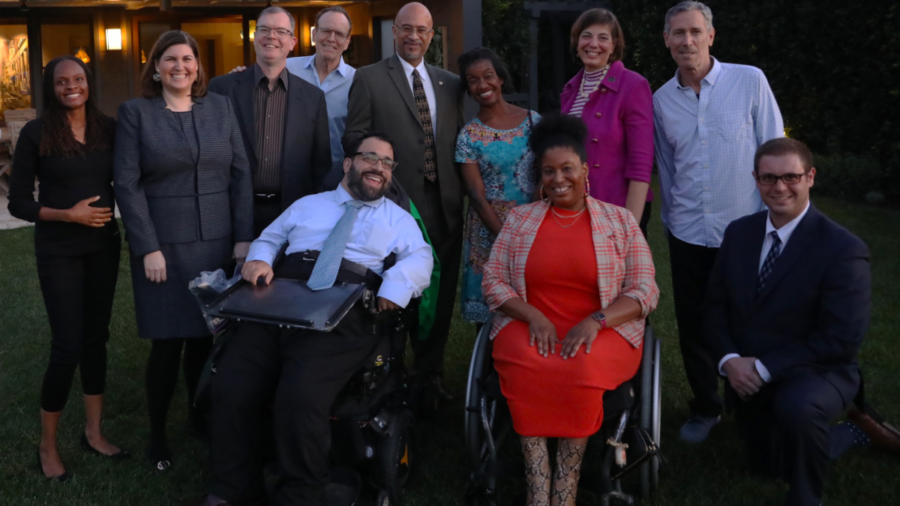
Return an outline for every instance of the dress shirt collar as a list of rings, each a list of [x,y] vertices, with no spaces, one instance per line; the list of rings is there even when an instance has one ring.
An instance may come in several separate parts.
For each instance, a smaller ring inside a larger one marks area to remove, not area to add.
[[[344,186],[343,180],[338,186],[334,193],[335,202],[338,206],[342,206],[346,201],[356,200],[347,190]],[[384,202],[384,197],[371,201],[364,201],[364,205],[374,208],[380,207]]]
[[[413,70],[418,70],[420,77],[423,81],[429,79],[429,77],[426,66],[424,58],[422,60],[415,68],[408,62],[402,58],[398,54],[398,59],[403,67],[405,75],[411,79],[412,74]]]
[[[265,84],[268,85],[268,80],[262,70],[258,63],[254,63],[253,67],[254,82],[259,86],[265,78]],[[287,68],[285,66],[280,74],[278,78],[282,85],[285,90],[288,90],[288,82],[289,80]]]
[[[700,82],[704,81],[711,86],[715,86],[716,83],[722,71],[722,66],[714,57],[710,56],[712,66],[709,72]],[[676,70],[675,80],[677,88],[683,90],[691,87],[682,85],[680,78],[680,70]]]
[[[341,55],[339,64],[336,69],[336,70],[342,77],[346,77],[348,73],[348,69],[352,67],[345,63]],[[311,67],[313,72],[318,73],[315,67],[315,61],[316,55],[311,56],[313,57],[308,58],[304,66],[306,69]]]
[[[771,222],[771,212],[767,215],[766,226],[766,237],[772,232],[776,230],[782,243],[782,248],[785,246],[794,231],[807,213],[810,207],[810,202],[808,201],[804,211],[798,216],[777,230]]]

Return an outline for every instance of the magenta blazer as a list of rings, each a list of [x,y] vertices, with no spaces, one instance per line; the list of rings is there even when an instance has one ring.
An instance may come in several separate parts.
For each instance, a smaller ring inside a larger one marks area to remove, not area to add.
[[[648,81],[638,73],[625,69],[621,61],[612,63],[599,89],[591,95],[583,110],[582,117],[588,128],[586,147],[591,196],[601,201],[624,207],[626,203],[628,185],[631,180],[650,183],[654,152],[653,140],[654,136],[652,96]],[[580,87],[584,68],[564,86],[561,96],[562,113],[567,115],[573,104]],[[653,201],[652,191],[648,191],[647,201]]]

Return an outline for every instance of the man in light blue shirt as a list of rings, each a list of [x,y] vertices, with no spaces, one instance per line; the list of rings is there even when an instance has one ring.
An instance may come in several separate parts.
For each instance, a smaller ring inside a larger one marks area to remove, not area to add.
[[[332,6],[322,10],[317,14],[312,34],[312,39],[316,49],[316,54],[311,56],[288,58],[287,67],[289,72],[320,88],[325,94],[331,143],[332,159],[335,174],[341,174],[340,170],[344,157],[341,141],[345,128],[348,106],[348,95],[356,69],[345,63],[341,55],[349,47],[352,22],[346,10],[339,6]]]
[[[666,15],[664,34],[665,42],[678,66],[675,76],[654,93],[655,156],[660,176],[663,221],[669,242],[676,315],[681,348],[687,376],[694,395],[690,405],[692,416],[680,431],[682,439],[697,443],[706,439],[710,430],[720,419],[722,400],[718,392],[717,368],[703,339],[700,305],[727,225],[736,219],[764,209],[753,176],[753,158],[758,147],[770,139],[783,136],[783,122],[778,106],[764,73],[755,67],[718,62],[709,52],[715,36],[710,9],[701,2],[685,1],[671,8]]]

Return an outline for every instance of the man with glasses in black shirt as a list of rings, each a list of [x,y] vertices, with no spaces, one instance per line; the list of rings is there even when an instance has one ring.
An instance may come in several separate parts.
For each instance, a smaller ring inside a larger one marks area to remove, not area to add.
[[[286,68],[287,56],[296,45],[295,20],[284,8],[268,7],[260,13],[257,21],[254,42],[257,60],[246,72],[234,73],[214,78],[209,84],[209,92],[228,96],[234,105],[251,168],[254,196],[254,232],[256,236],[298,198],[324,190],[325,177],[332,168],[330,140],[325,96],[321,90],[288,72]]]

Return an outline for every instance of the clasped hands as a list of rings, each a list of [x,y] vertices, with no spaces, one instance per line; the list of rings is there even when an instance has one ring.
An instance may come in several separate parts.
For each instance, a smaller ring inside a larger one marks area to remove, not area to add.
[[[590,353],[592,344],[602,327],[600,323],[591,317],[587,317],[573,327],[562,341],[558,340],[555,325],[542,314],[538,313],[529,323],[529,330],[530,338],[529,345],[533,347],[537,343],[538,353],[546,358],[551,354],[555,354],[557,344],[561,344],[560,357],[565,359],[574,357],[581,346],[585,345],[585,353]]]
[[[736,391],[740,398],[745,401],[758,392],[765,382],[756,369],[756,357],[733,357],[725,362],[722,367],[732,388]]]
[[[143,261],[145,272],[145,276],[152,282],[159,284],[167,281],[167,266],[165,257],[161,251],[158,250],[145,255]],[[245,259],[249,250],[250,242],[236,242],[233,248],[233,255],[239,262]]]
[[[268,285],[274,277],[274,272],[271,266],[267,262],[259,260],[253,260],[248,262],[244,263],[241,273],[243,279],[255,286],[260,282],[265,285]],[[400,309],[400,306],[389,300],[382,297],[378,297],[378,310],[381,311]]]

